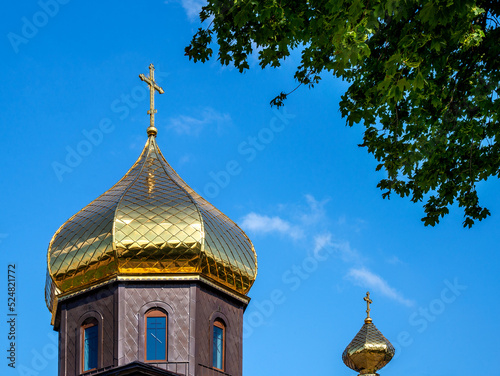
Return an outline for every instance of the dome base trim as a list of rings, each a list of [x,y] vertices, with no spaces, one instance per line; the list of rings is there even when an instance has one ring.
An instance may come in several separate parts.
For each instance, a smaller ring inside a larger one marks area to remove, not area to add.
[[[185,275],[178,275],[160,276],[156,275],[152,276],[147,276],[143,275],[135,276],[132,275],[128,276],[121,275],[116,277],[116,280],[121,281],[200,281],[216,289],[224,292],[234,298],[247,304],[248,304],[251,299],[247,296],[236,291],[214,280],[212,280],[202,275],[191,275],[187,274]]]
[[[138,275],[121,276],[115,276],[103,282],[91,286],[85,289],[79,290],[75,292],[67,292],[54,297],[52,304],[53,304],[51,325],[54,325],[55,321],[58,304],[61,302],[71,298],[88,292],[112,283],[119,281],[167,281],[200,281],[220,291],[221,291],[237,300],[247,304],[250,302],[251,298],[245,295],[232,290],[225,286],[200,275],[178,275],[160,276],[156,275],[152,276]]]

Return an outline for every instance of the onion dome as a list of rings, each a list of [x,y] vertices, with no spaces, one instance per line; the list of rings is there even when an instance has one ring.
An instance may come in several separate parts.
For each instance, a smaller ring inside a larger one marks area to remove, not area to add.
[[[342,358],[345,364],[350,368],[356,371],[361,375],[373,376],[378,375],[376,371],[384,367],[393,357],[395,353],[394,347],[374,325],[370,316],[370,305],[372,302],[369,296],[369,291],[364,299],[367,303],[367,317],[364,324],[355,337],[343,352]]]
[[[153,121],[148,129],[148,140],[139,158],[122,179],[111,188],[74,215],[61,226],[50,241],[48,252],[48,272],[46,288],[46,301],[50,310],[54,313],[58,299],[116,279],[147,280],[176,279],[201,279],[241,296],[247,294],[256,278],[257,268],[256,254],[252,243],[243,231],[229,218],[189,187],[167,162],[163,156],[156,142],[156,130]]]

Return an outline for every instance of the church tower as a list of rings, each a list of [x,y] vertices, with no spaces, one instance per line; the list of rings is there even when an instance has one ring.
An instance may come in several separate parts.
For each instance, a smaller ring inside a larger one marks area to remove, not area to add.
[[[138,159],[121,180],[65,222],[53,236],[48,247],[47,280],[45,292],[47,305],[52,314],[52,325],[59,334],[59,376],[94,375],[129,375],[242,376],[242,346],[243,314],[250,300],[247,294],[255,280],[257,271],[256,253],[250,240],[236,224],[187,185],[164,158],[156,142],[157,129],[154,124],[154,94],[164,92],[154,81],[154,68],[151,63],[149,77],[139,75],[149,86],[151,102],[147,143]]]

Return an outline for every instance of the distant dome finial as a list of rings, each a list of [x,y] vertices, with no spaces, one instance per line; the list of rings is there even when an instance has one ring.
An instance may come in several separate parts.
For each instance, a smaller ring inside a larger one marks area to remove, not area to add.
[[[395,353],[395,349],[392,345],[374,325],[370,316],[370,305],[372,302],[369,291],[364,298],[367,304],[367,316],[364,325],[344,351],[342,357],[345,364],[350,368],[358,372],[360,376],[378,376],[376,371],[384,367],[393,357]]]
[[[140,74],[139,77],[141,80],[147,83],[150,89],[150,110],[147,112],[150,116],[150,125],[147,130],[148,136],[157,136],[157,130],[154,123],[154,114],[158,111],[154,107],[154,99],[155,89],[160,94],[164,94],[164,90],[161,87],[157,85],[154,79],[154,71],[155,69],[152,63],[149,66],[149,77],[147,77],[143,74]]]
[[[367,311],[366,309],[367,316],[365,320],[365,323],[369,323],[373,321],[372,320],[370,317],[370,310],[371,312],[370,306],[373,302],[370,298],[370,294],[371,293],[367,292],[365,297],[362,299],[365,300],[367,303]]]

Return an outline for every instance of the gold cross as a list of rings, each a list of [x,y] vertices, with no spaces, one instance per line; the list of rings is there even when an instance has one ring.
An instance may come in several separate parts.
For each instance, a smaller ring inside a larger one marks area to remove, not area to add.
[[[139,77],[141,80],[147,83],[150,89],[150,110],[147,112],[150,116],[150,125],[147,130],[148,136],[156,136],[157,132],[154,123],[154,114],[158,111],[154,107],[154,99],[155,89],[160,94],[164,94],[164,90],[161,87],[157,85],[154,79],[154,65],[151,63],[149,66],[149,77],[147,77],[143,74],[140,74]]]
[[[365,319],[365,323],[368,319],[368,322],[371,322],[370,313],[371,310],[369,305],[373,303],[371,299],[370,298],[370,294],[368,291],[366,294],[366,298],[365,296],[364,299],[367,303],[367,308],[366,312],[367,314],[367,318]]]

